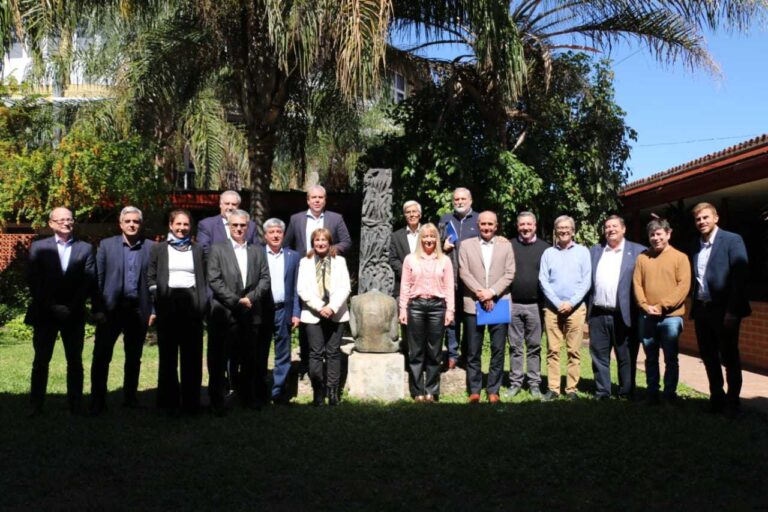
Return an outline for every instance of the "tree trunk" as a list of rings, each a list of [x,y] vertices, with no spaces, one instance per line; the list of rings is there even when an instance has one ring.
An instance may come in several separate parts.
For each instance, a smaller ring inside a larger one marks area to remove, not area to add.
[[[269,194],[272,177],[272,164],[274,156],[276,141],[274,132],[253,132],[249,131],[248,152],[250,172],[251,193],[250,212],[261,234],[263,222],[268,218],[270,213]]]

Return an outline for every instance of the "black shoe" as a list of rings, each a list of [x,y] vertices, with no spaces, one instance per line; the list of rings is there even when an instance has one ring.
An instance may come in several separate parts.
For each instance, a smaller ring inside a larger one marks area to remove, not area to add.
[[[337,387],[329,387],[328,390],[328,406],[337,406],[340,402],[339,393]]]
[[[610,400],[610,396],[608,395],[595,395],[594,399],[597,401],[606,401]]]
[[[42,405],[34,404],[33,404],[28,411],[25,417],[32,418],[42,415],[43,411]]]
[[[542,399],[542,394],[540,389],[538,386],[534,386],[529,389],[530,394],[533,399],[540,400]]]
[[[658,393],[652,392],[647,395],[646,400],[646,404],[649,406],[658,406],[660,403],[660,399]]]
[[[555,401],[553,400],[558,400],[560,396],[559,393],[557,393],[551,390],[547,390],[547,392],[542,395],[541,400],[541,401],[546,402]]]
[[[566,396],[568,400],[573,401],[575,401],[579,399],[579,397],[577,393],[575,392],[568,392]]]
[[[84,413],[81,402],[79,400],[75,400],[69,403],[69,411],[71,416],[82,416]]]
[[[317,406],[321,406],[325,404],[325,392],[323,386],[318,385],[318,386],[313,387],[313,400],[312,404],[317,407]]]
[[[720,414],[726,411],[726,405],[724,400],[713,400],[711,398],[707,405],[706,410],[709,414]]]
[[[89,414],[92,416],[97,416],[107,411],[107,406],[103,400],[96,399],[91,402],[89,409]]]
[[[138,400],[135,396],[125,397],[122,405],[126,408],[137,409],[141,408],[141,407]]]
[[[735,403],[727,403],[724,410],[724,416],[729,419],[734,420],[740,418],[742,415],[740,404],[737,402]]]

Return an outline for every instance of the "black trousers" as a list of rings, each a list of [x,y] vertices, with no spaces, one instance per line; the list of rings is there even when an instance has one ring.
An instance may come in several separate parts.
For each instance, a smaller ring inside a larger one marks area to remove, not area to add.
[[[725,310],[723,306],[698,301],[696,305],[696,312],[694,319],[699,352],[705,366],[710,388],[710,401],[738,405],[742,383],[741,363],[738,342],[740,326],[740,320],[733,326],[727,328],[724,324]],[[723,388],[724,382],[721,364],[725,367],[727,387],[727,395]]]
[[[256,394],[257,384],[257,348],[259,341],[260,326],[253,323],[252,319],[247,315],[235,322],[213,324],[209,329],[209,333],[214,332],[215,336],[212,340],[209,336],[208,353],[209,391],[211,403],[214,407],[222,406],[228,389],[227,374],[233,381],[234,387],[244,405],[249,405],[262,396]],[[238,361],[235,365],[229,364],[233,361]]]
[[[147,323],[143,320],[137,300],[123,299],[114,311],[108,312],[105,323],[97,325],[96,329],[91,370],[91,395],[94,402],[103,404],[106,398],[109,367],[113,354],[114,347],[118,337],[122,332],[125,355],[123,389],[123,396],[126,403],[135,400],[138,386],[142,353],[147,331]]]
[[[84,334],[84,318],[79,314],[78,317],[64,320],[57,320],[53,318],[41,319],[34,325],[33,340],[34,356],[31,375],[31,403],[34,408],[41,408],[43,404],[47,387],[50,360],[51,360],[57,335],[61,333],[67,364],[67,395],[70,408],[77,408],[82,401],[83,381],[83,372],[82,357]]]
[[[324,385],[330,388],[339,387],[341,363],[340,358],[340,345],[344,330],[344,324],[334,322],[328,319],[323,318],[316,324],[305,324],[310,353],[309,354],[309,375],[314,388]],[[324,369],[324,359],[325,361],[325,372]]]
[[[159,367],[157,403],[159,408],[170,409],[181,408],[183,412],[196,413],[200,406],[200,393],[202,377],[203,335],[202,317],[194,311],[194,289],[188,289],[171,289],[170,296],[163,299],[165,314],[158,315],[157,325],[159,356]],[[180,379],[177,371],[180,366]]]
[[[487,393],[499,394],[503,374],[504,354],[508,324],[483,325],[477,326],[477,315],[464,313],[464,326],[467,332],[468,340],[468,346],[466,366],[467,370],[467,387],[470,394],[479,394],[482,388],[483,377],[481,363],[484,333],[487,327],[490,336],[491,348],[491,357],[487,385]]]
[[[611,374],[610,370],[611,348],[615,350],[618,368],[619,396],[630,396],[633,389],[632,382],[633,374],[631,366],[632,362],[629,339],[631,330],[626,326],[619,311],[610,311],[594,306],[589,321],[590,344],[589,344],[596,389],[596,396],[607,397],[611,395]],[[635,351],[635,365],[637,353]]]
[[[440,388],[440,356],[442,340],[445,329],[446,304],[444,299],[432,298],[417,298],[410,301],[407,311],[408,315],[407,332],[408,341],[409,385],[411,396],[428,395],[439,396]]]

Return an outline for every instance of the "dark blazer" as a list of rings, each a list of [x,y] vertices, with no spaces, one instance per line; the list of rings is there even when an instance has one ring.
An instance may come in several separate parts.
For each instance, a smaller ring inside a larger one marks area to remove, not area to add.
[[[227,241],[213,245],[210,250],[207,268],[208,283],[213,293],[213,299],[211,305],[211,320],[217,323],[234,323],[248,316],[254,324],[260,324],[262,320],[262,306],[271,289],[269,272],[263,248],[259,245],[247,245],[247,252],[248,267],[245,286],[243,284],[235,253],[231,242]],[[252,302],[253,306],[249,311],[239,305],[238,301],[245,296]]]
[[[123,235],[117,235],[101,241],[97,250],[96,257],[97,281],[101,300],[99,306],[109,312],[116,310],[122,295],[124,275]],[[155,242],[144,238],[141,243],[141,247],[138,251],[140,273],[138,285],[139,304],[142,320],[146,324],[152,311],[152,302],[147,281],[147,270],[149,263],[151,250]]]
[[[308,249],[306,243],[307,209],[291,216],[289,223],[282,246],[292,248],[302,257],[306,256]],[[325,229],[330,231],[334,242],[334,246],[340,255],[348,254],[352,246],[352,241],[345,223],[342,216],[337,213],[329,211],[325,211],[323,224]]]
[[[155,310],[159,318],[164,318],[168,313],[168,300],[170,296],[170,289],[168,285],[169,278],[168,243],[164,241],[153,245],[150,250],[150,260],[147,270],[147,284],[150,290],[155,286],[154,296]],[[195,280],[195,292],[194,311],[202,317],[207,313],[209,300],[209,289],[206,282],[205,271],[205,259],[203,251],[199,244],[193,242],[192,246]]]
[[[86,300],[91,299],[92,305],[98,302],[96,290],[96,271],[92,245],[76,239],[72,245],[67,271],[62,273],[55,237],[51,236],[31,243],[27,268],[27,280],[31,297],[31,301],[26,312],[25,323],[32,325],[49,321],[54,318],[52,306],[66,306],[69,310],[69,318],[76,320],[84,320]]]
[[[742,237],[737,234],[718,228],[705,271],[705,277],[707,281],[710,296],[714,304],[724,307],[726,312],[738,317],[744,317],[751,315],[751,309],[746,292],[746,283],[748,271],[748,255]],[[695,277],[700,246],[698,237],[689,252],[692,265],[692,282],[693,298],[698,294],[698,283]],[[696,314],[696,300],[693,301],[692,315]]]
[[[197,232],[196,241],[202,248],[205,254],[207,255],[212,245],[229,240],[220,214],[203,219],[199,222]],[[250,244],[260,244],[258,233],[256,225],[253,221],[249,221],[246,232],[246,241]]]
[[[284,303],[290,306],[289,310],[291,313],[285,316],[285,321],[290,324],[292,317],[300,318],[301,311],[300,302],[296,289],[297,283],[299,265],[301,258],[298,253],[291,249],[287,248],[283,248],[283,252],[285,260],[284,265],[284,284],[285,294]],[[267,304],[272,304],[271,290],[267,294]],[[264,251],[266,255],[267,248],[265,245]]]
[[[410,249],[407,238],[407,226],[394,232],[391,237],[389,249],[389,263],[394,273],[395,281],[395,286],[393,292],[395,298],[399,297],[400,286],[403,264],[405,257],[410,253]]]
[[[632,324],[632,320],[635,316],[637,306],[634,296],[632,279],[636,260],[638,256],[647,249],[645,246],[626,240],[625,239],[624,251],[620,271],[619,281],[617,289],[617,307],[619,308],[624,324],[629,328]],[[590,253],[592,269],[592,288],[588,296],[588,317],[591,315],[592,309],[595,281],[598,264],[602,256],[606,244],[596,244],[590,248]]]

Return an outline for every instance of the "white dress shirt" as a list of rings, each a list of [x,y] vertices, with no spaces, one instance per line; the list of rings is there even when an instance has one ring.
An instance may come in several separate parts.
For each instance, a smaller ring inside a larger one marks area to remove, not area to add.
[[[595,273],[595,288],[593,305],[603,308],[610,309],[615,309],[617,305],[618,287],[625,243],[623,239],[618,247],[614,249],[607,244],[604,248]]]
[[[74,238],[70,237],[69,240],[64,240],[57,235],[54,235],[57,247],[62,272],[66,272],[69,262],[71,256],[72,246],[74,242]]]
[[[711,299],[706,278],[706,270],[709,258],[710,258],[713,244],[719,228],[715,226],[707,242],[699,238],[700,250],[698,254],[697,263],[695,271],[695,277],[698,284],[697,294],[695,298],[702,301],[710,301]]]
[[[224,226],[224,230],[228,240],[232,240],[230,230],[228,226],[228,220],[226,217],[222,217],[222,221]]]
[[[324,227],[324,211],[316,218],[312,213],[310,209],[308,209],[306,215],[307,218],[305,235],[306,237],[306,243],[307,251],[312,249],[311,239],[311,235],[314,230]]]
[[[492,260],[494,244],[495,244],[495,235],[492,239],[487,241],[481,238],[480,239],[480,245],[485,273],[485,285],[488,286],[488,280],[489,272]]]
[[[233,240],[231,241],[237,261],[241,276],[243,287],[245,287],[246,283],[248,267],[247,248],[247,243],[240,244]]]
[[[270,274],[271,290],[273,301],[276,304],[284,302],[285,298],[285,284],[284,279],[285,257],[282,247],[276,254],[268,245],[266,250],[268,266]]]
[[[407,225],[406,228],[406,238],[408,243],[409,249],[409,253],[415,253],[416,246],[418,239],[418,232],[421,226],[420,227],[420,223],[416,230],[412,231]]]

